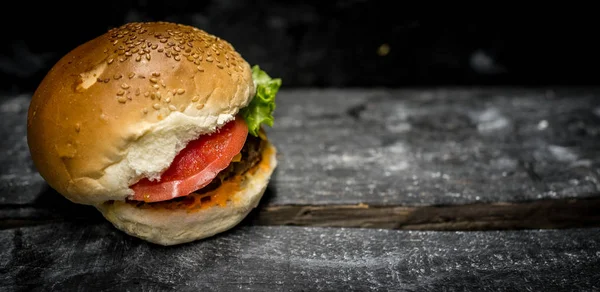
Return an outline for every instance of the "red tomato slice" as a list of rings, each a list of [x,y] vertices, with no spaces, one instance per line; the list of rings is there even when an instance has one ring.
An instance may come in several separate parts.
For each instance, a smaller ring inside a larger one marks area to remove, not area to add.
[[[234,156],[240,152],[247,138],[248,128],[243,118],[237,116],[236,119],[223,126],[218,132],[207,135],[203,135],[196,140],[190,142],[175,158],[171,165],[161,176],[160,181],[151,181],[147,179],[143,179],[130,188],[134,191],[133,200],[152,202],[168,200],[178,197],[187,195],[209,184],[217,175],[221,171],[229,165]]]

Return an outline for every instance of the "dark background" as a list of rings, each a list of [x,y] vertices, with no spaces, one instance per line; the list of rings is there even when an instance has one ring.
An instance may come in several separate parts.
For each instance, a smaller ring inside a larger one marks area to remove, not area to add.
[[[108,29],[130,21],[166,20],[194,25],[231,42],[250,64],[258,64],[272,76],[282,78],[286,87],[377,87],[495,85],[541,86],[548,85],[597,85],[600,48],[596,40],[600,35],[596,17],[556,15],[536,11],[519,15],[509,14],[492,7],[464,12],[459,15],[447,14],[416,18],[404,7],[389,1],[233,1],[89,1],[82,4],[19,1],[1,19],[3,27],[0,50],[0,90],[33,91],[50,67],[63,55],[76,46],[103,33]]]

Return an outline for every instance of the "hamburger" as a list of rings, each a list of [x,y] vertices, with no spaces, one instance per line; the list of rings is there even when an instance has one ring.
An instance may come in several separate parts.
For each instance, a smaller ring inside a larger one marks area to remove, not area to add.
[[[37,170],[52,188],[74,203],[94,206],[114,226],[128,234],[161,245],[174,245],[202,239],[225,231],[237,225],[259,202],[277,165],[276,149],[267,136],[263,126],[273,126],[276,95],[281,85],[281,79],[273,79],[257,65],[251,67],[230,43],[196,27],[168,22],[136,22],[117,27],[78,46],[61,58],[47,73],[32,96],[27,119],[27,139],[32,159]]]

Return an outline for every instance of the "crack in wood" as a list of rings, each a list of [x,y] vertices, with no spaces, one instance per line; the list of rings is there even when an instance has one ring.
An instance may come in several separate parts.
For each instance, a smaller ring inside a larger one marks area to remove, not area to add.
[[[595,226],[600,226],[600,199],[565,199],[545,200],[515,203],[474,204],[451,206],[425,206],[421,207],[360,205],[300,205],[266,206],[253,214],[251,220],[252,225],[281,225],[335,227],[379,228],[388,229],[425,230],[491,230],[588,227]]]

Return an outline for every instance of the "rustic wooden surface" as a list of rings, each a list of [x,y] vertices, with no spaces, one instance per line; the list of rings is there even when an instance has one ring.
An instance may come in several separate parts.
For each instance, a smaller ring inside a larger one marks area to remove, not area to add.
[[[298,204],[325,205],[331,204],[422,205],[451,205],[475,203],[507,202],[574,197],[579,198],[597,196],[600,189],[600,96],[595,91],[559,90],[472,89],[468,90],[427,90],[377,91],[339,90],[292,91],[282,96],[277,113],[277,125],[269,132],[280,148],[282,164],[278,171],[274,186],[276,191],[270,203],[275,205]]]
[[[275,127],[266,129],[278,148],[280,164],[254,218],[259,225],[283,225],[370,227],[409,229],[464,230],[596,226],[600,224],[600,89],[520,89],[493,88],[487,89],[391,90],[285,90],[279,95]],[[0,225],[9,226],[65,219],[74,213],[87,218],[92,215],[84,208],[59,199],[33,168],[26,145],[25,118],[29,95],[5,98],[0,109],[4,121],[0,127],[3,139],[0,144],[2,172],[0,176],[0,219],[5,220]]]
[[[266,290],[270,291],[391,290],[426,291],[453,290],[562,290],[599,291],[600,273],[600,89],[491,89],[387,90],[283,90],[279,96],[275,126],[267,131],[279,150],[279,166],[259,207],[235,229],[210,239],[171,248],[158,247],[126,235],[112,227],[93,207],[73,204],[48,187],[32,166],[27,147],[25,121],[29,95],[0,98],[0,280],[0,290],[46,291],[171,290]]]
[[[156,246],[124,235],[105,223],[90,225],[74,222],[33,227],[17,228],[0,231],[0,291],[181,291],[241,291],[451,291],[598,291],[600,287],[600,229],[589,229],[527,231],[461,232],[399,231],[365,229],[282,227],[241,227],[205,241],[167,248]]]

